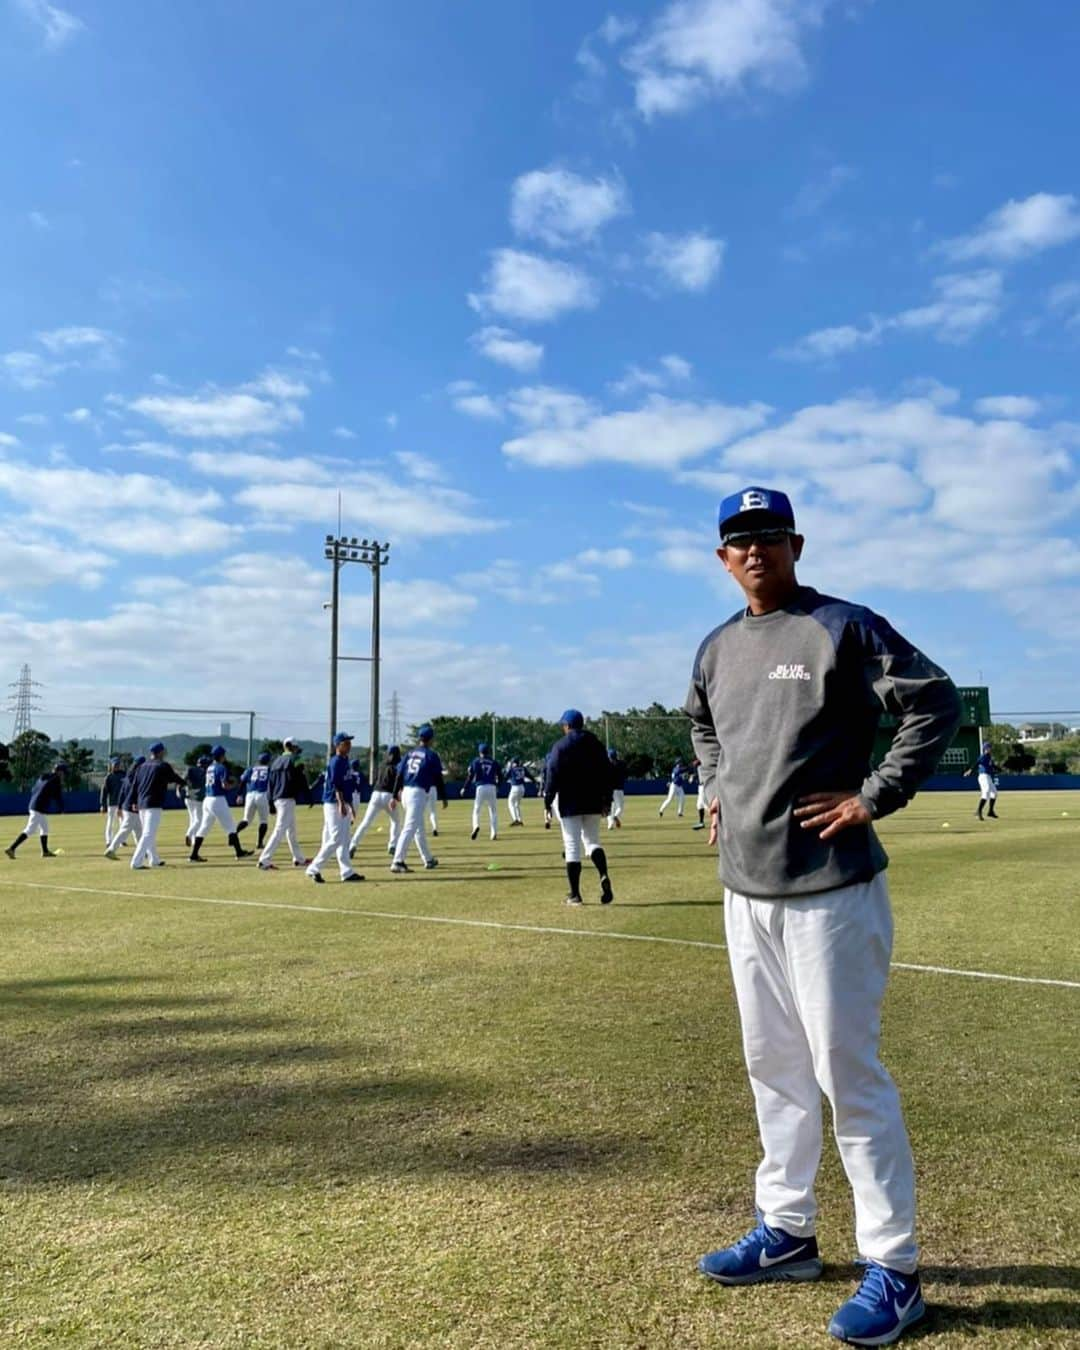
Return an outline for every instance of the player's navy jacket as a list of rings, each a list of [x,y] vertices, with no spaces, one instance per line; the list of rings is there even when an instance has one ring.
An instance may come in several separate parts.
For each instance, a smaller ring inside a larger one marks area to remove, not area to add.
[[[464,787],[468,787],[470,783],[478,786],[496,786],[502,781],[502,772],[500,764],[489,756],[477,756],[469,765]]]
[[[549,811],[557,796],[559,812],[562,817],[590,814],[606,814],[612,802],[612,784],[609,758],[602,744],[594,734],[586,730],[571,730],[553,746],[548,756],[544,792],[545,805]]]
[[[795,897],[867,880],[887,866],[887,856],[870,825],[850,827],[824,842],[816,830],[803,830],[793,815],[796,799],[819,790],[857,793],[873,818],[881,818],[905,805],[948,747],[960,721],[961,702],[949,677],[872,610],[800,586],[787,606],[757,617],[742,609],[705,638],[696,656],[685,707],[693,722],[692,737],[707,801],[719,800],[721,873],[726,888],[751,897]],[[880,764],[871,769],[870,756],[879,719],[886,711],[900,719],[891,747]]]
[[[382,792],[393,794],[399,771],[400,759],[392,760],[388,758],[383,762],[376,779],[375,790]]]
[[[510,765],[505,773],[508,781],[511,786],[524,786],[528,781],[532,781],[531,776],[523,765]]]
[[[106,775],[102,784],[99,803],[99,807],[119,806],[120,797],[125,779],[125,774],[119,770],[110,770]]]
[[[627,776],[627,764],[619,758],[609,759],[609,774],[613,790],[623,790]]]
[[[225,785],[228,779],[228,769],[226,763],[219,761],[213,761],[205,770],[205,793],[207,797],[224,797],[228,794]]]
[[[118,804],[121,810],[134,811],[134,800],[136,776],[138,770],[133,764],[125,774],[124,781],[120,794]]]
[[[419,787],[426,791],[436,788],[439,799],[444,802],[447,800],[441,759],[436,752],[421,745],[408,752],[399,767],[395,783],[395,796],[399,795],[404,787]]]
[[[39,776],[32,788],[28,806],[29,810],[47,814],[53,812],[63,813],[62,783],[59,775],[50,771]]]
[[[167,790],[171,783],[183,787],[185,783],[168,762],[149,759],[135,772],[134,804],[138,810],[153,809],[163,807]]]
[[[308,791],[306,775],[294,756],[287,752],[276,757],[269,766],[268,787],[271,802],[286,799],[300,802],[306,798]]]
[[[186,797],[192,801],[201,801],[205,799],[206,775],[206,769],[196,764],[188,767],[185,777],[186,783]]]
[[[241,782],[246,788],[247,792],[254,793],[263,793],[268,792],[270,765],[256,764],[247,768],[241,776]]]
[[[358,767],[350,765],[350,771],[348,795],[351,802],[353,796],[361,796],[368,785],[368,780],[366,774]]]
[[[346,756],[333,754],[329,759],[323,780],[322,791],[322,800],[324,804],[336,803],[339,791],[346,803],[351,804],[352,794],[352,768]]]
[[[688,779],[687,771],[680,761],[673,766],[670,777],[670,782],[677,787],[685,789],[687,785]]]

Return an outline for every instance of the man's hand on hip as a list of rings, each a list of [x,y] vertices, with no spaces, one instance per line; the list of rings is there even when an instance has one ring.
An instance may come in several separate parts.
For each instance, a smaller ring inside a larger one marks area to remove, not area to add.
[[[826,840],[852,826],[863,826],[872,822],[872,816],[858,795],[847,792],[817,792],[799,798],[794,814],[803,829],[821,828],[819,838]]]

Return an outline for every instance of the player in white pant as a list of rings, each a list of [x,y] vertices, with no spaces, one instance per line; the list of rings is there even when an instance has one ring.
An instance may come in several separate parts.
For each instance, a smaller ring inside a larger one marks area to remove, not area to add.
[[[107,816],[104,826],[104,839],[107,848],[110,840],[117,831],[120,817],[119,799],[125,780],[120,759],[114,757],[109,764],[109,769],[102,783],[99,800],[100,811]]]
[[[243,819],[237,827],[238,833],[247,828],[257,817],[258,827],[256,848],[260,850],[264,847],[269,826],[270,812],[269,783],[269,767],[272,757],[269,752],[261,752],[254,765],[247,767],[241,777],[241,783],[245,789]]]
[[[145,756],[137,756],[125,775],[118,802],[119,818],[117,829],[107,843],[104,856],[114,861],[118,860],[116,850],[134,835],[136,839],[141,831],[141,823],[135,807],[135,778],[137,771],[145,762]]]
[[[439,799],[437,789],[433,786],[427,790],[426,803],[426,809],[431,830],[433,837],[437,837],[439,833],[438,826],[438,811]]]
[[[493,841],[497,838],[497,790],[502,778],[501,765],[491,756],[489,744],[482,742],[478,746],[478,753],[468,767],[462,792],[467,792],[471,785],[475,788],[472,822],[471,839],[475,841],[479,833],[482,810],[486,809],[489,818],[490,836]]]
[[[685,789],[685,772],[680,759],[673,767],[667,795],[659,810],[658,814],[662,817],[666,808],[674,802],[677,807],[677,816],[682,817],[684,813]]]
[[[41,856],[54,858],[55,854],[49,847],[49,826],[48,813],[54,810],[63,811],[62,774],[67,771],[67,765],[59,761],[52,769],[44,771],[37,779],[31,790],[28,806],[28,818],[24,828],[4,853],[14,861],[18,847],[31,835],[39,835]]]
[[[335,733],[333,742],[334,754],[330,757],[324,777],[323,798],[323,830],[321,847],[307,869],[306,874],[313,882],[322,883],[321,868],[336,857],[342,882],[360,882],[365,879],[352,868],[349,853],[349,832],[353,818],[351,768],[349,757],[353,737],[349,733]]]
[[[287,843],[294,867],[307,866],[311,860],[305,856],[299,846],[296,819],[297,801],[307,797],[309,789],[304,771],[297,762],[302,752],[299,742],[290,736],[283,743],[283,753],[271,762],[268,775],[269,791],[275,814],[275,826],[258,860],[260,870],[275,870],[273,860],[277,849],[283,840]]]
[[[431,746],[435,733],[430,724],[424,724],[417,732],[418,743],[404,758],[398,768],[394,796],[402,805],[404,816],[390,869],[394,873],[409,872],[406,859],[410,844],[415,841],[426,869],[434,869],[439,863],[432,855],[427,844],[424,816],[427,809],[429,792],[433,791],[445,810],[446,796],[441,760]]]
[[[134,783],[134,797],[141,824],[140,836],[130,865],[135,871],[144,866],[157,867],[165,865],[157,850],[156,841],[167,791],[170,786],[184,788],[188,785],[165,760],[166,746],[159,741],[150,747],[147,761],[136,771]]]
[[[560,722],[565,734],[552,748],[547,758],[545,778],[545,805],[550,811],[556,802],[563,842],[563,851],[569,887],[566,903],[575,906],[583,904],[580,888],[583,854],[590,859],[599,874],[601,883],[600,904],[610,904],[613,898],[605,851],[599,844],[600,819],[607,815],[611,804],[611,774],[608,756],[598,739],[584,728],[584,718],[580,711],[570,708],[561,715]]]
[[[612,798],[607,820],[607,829],[620,828],[625,802],[624,786],[627,775],[626,765],[619,757],[616,749],[612,747],[608,751],[612,790]]]
[[[980,791],[980,799],[976,813],[978,820],[984,820],[984,809],[988,818],[997,819],[996,802],[998,796],[997,779],[998,769],[993,760],[991,743],[987,741],[981,744],[981,753],[974,767],[966,771],[964,777],[976,773]]]
[[[506,778],[509,784],[507,804],[511,827],[521,827],[524,823],[521,810],[521,803],[525,796],[527,782],[534,781],[531,775],[517,756],[509,761],[506,772]]]
[[[397,745],[388,747],[387,754],[378,774],[362,821],[356,828],[350,841],[350,856],[354,853],[364,836],[378,818],[385,813],[389,819],[388,853],[394,854],[400,827],[400,813],[393,793],[402,753]]]
[[[225,746],[217,745],[211,750],[211,763],[206,772],[205,796],[200,824],[193,840],[189,861],[195,863],[206,862],[200,852],[203,841],[212,829],[216,820],[225,834],[237,860],[252,856],[251,852],[242,848],[239,841],[239,833],[227,801],[227,792],[237,785],[228,777]]]

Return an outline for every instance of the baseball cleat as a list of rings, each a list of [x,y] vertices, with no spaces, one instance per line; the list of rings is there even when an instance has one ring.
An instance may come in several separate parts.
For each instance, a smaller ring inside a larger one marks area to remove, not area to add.
[[[188,861],[192,863],[205,863],[206,859],[200,856],[190,855]]]
[[[565,903],[570,906],[582,906],[583,901],[580,895],[568,895],[565,900]]]
[[[14,849],[10,846],[6,848],[5,847],[4,852],[7,857],[12,860],[15,860],[16,855]]]
[[[601,888],[600,903],[603,905],[611,904],[614,898],[612,886],[609,878],[605,876],[601,878]]]
[[[828,1332],[838,1340],[854,1345],[873,1346],[888,1345],[900,1338],[906,1329],[925,1315],[926,1309],[922,1297],[918,1273],[904,1274],[868,1261],[859,1287],[855,1294],[840,1307],[829,1323]]]
[[[253,850],[238,850],[236,853],[237,860],[241,860],[253,856]]]
[[[278,870],[274,864],[268,863],[258,862],[257,865],[258,870],[268,871],[273,870]]]
[[[317,872],[313,873],[307,873],[307,874],[311,881],[316,884],[324,884],[324,879],[321,874]]]
[[[438,867],[439,863],[437,859],[431,858],[424,863],[425,870],[431,870]]]
[[[748,1284],[769,1281],[808,1281],[820,1278],[822,1267],[815,1236],[799,1237],[761,1223],[731,1246],[710,1253],[700,1259],[697,1267],[700,1273],[721,1284],[730,1285]]]
[[[295,867],[309,867],[312,860],[309,857],[301,860],[294,860],[292,865]]]
[[[106,849],[103,854],[104,857],[113,861],[119,861],[118,856],[114,850]]]
[[[354,873],[342,878],[343,883],[363,882],[366,878],[361,874]]]
[[[477,839],[479,832],[479,828],[477,827],[471,831],[470,838],[473,842]]]
[[[408,872],[411,870],[405,863],[396,861],[391,864],[389,869],[391,873],[398,874],[403,874]]]

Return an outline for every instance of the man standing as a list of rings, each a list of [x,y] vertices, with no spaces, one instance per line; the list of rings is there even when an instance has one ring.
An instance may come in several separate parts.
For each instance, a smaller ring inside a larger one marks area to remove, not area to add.
[[[251,851],[242,849],[239,840],[239,833],[228,804],[227,793],[236,786],[235,781],[229,778],[225,746],[218,744],[211,749],[211,764],[206,768],[205,783],[205,794],[202,817],[197,833],[192,841],[192,850],[188,860],[195,863],[206,862],[199,852],[204,840],[217,820],[225,834],[237,860],[252,856]]]
[[[401,802],[404,810],[404,818],[390,870],[397,874],[410,871],[405,861],[409,847],[414,838],[426,869],[432,869],[439,864],[428,848],[424,823],[424,816],[429,794],[433,790],[445,809],[447,800],[441,760],[437,753],[431,748],[436,733],[430,724],[424,724],[417,733],[418,743],[408,754],[399,766],[395,782],[394,797]]]
[[[190,848],[200,826],[205,797],[206,771],[212,762],[209,755],[200,755],[195,764],[188,767],[185,777],[184,799],[188,817],[188,829],[183,842]]]
[[[19,847],[29,836],[36,834],[40,837],[41,856],[49,858],[57,855],[49,849],[48,839],[49,831],[49,813],[63,813],[62,775],[67,769],[67,765],[59,761],[53,768],[42,773],[32,787],[28,805],[28,819],[22,831],[5,851],[6,855],[13,860]]]
[[[511,827],[523,826],[521,803],[525,795],[527,782],[534,781],[519,757],[512,757],[507,768],[506,775],[509,786],[507,803]]]
[[[176,773],[170,764],[165,761],[166,746],[159,741],[150,746],[147,759],[136,772],[134,797],[141,824],[140,837],[130,864],[134,871],[145,865],[155,867],[166,865],[157,852],[156,842],[167,790],[172,783],[182,789],[187,786],[186,780]]]
[[[116,850],[126,842],[132,834],[138,835],[140,831],[140,821],[135,808],[136,774],[145,761],[145,756],[137,756],[125,775],[118,802],[119,814],[119,826],[112,838],[108,842],[103,855],[113,861],[119,860]]]
[[[705,829],[705,816],[708,808],[702,775],[700,761],[695,758],[692,763],[692,771],[697,781],[696,807],[698,819],[692,828],[696,831]]]
[[[247,828],[257,815],[258,821],[257,848],[261,850],[265,844],[269,823],[270,808],[269,789],[269,768],[272,757],[269,752],[262,752],[258,757],[256,763],[245,769],[239,780],[245,789],[243,820],[237,827],[237,833]]]
[[[109,761],[109,768],[102,782],[99,801],[100,812],[106,814],[104,837],[107,848],[112,835],[116,832],[119,820],[119,801],[124,782],[125,776],[121,768],[121,761],[117,756]]]
[[[363,819],[350,840],[350,856],[352,856],[363,837],[379,815],[384,812],[389,816],[389,828],[388,851],[392,856],[397,842],[400,820],[394,793],[401,756],[400,747],[393,745],[388,748],[386,757],[380,769]]]
[[[486,807],[489,818],[491,841],[497,839],[497,787],[502,778],[501,766],[492,757],[488,743],[482,742],[477,746],[478,754],[468,767],[466,779],[463,786],[464,793],[471,785],[475,785],[471,840],[475,841],[479,833],[481,808]]]
[[[609,758],[599,740],[584,728],[583,714],[575,709],[567,709],[559,720],[565,735],[549,751],[545,788],[545,807],[550,812],[556,801],[563,839],[565,864],[569,885],[567,905],[581,905],[580,883],[583,849],[599,873],[601,886],[600,904],[610,904],[614,898],[605,853],[598,841],[599,821],[611,808],[612,794]]]
[[[627,775],[626,763],[621,760],[616,749],[612,747],[608,752],[609,764],[609,771],[612,793],[612,802],[607,819],[607,829],[621,828],[621,819],[624,808],[625,795],[624,788]]]
[[[269,798],[276,814],[276,824],[258,860],[258,867],[263,870],[274,870],[273,857],[283,838],[288,844],[294,867],[308,866],[311,860],[305,857],[299,846],[296,821],[296,809],[298,802],[307,796],[309,789],[304,771],[297,761],[303,752],[299,741],[291,737],[284,740],[282,754],[273,759],[269,767],[268,784]]]
[[[978,820],[984,820],[983,811],[987,809],[987,818],[998,819],[995,808],[998,791],[996,781],[999,771],[993,760],[991,743],[985,740],[981,745],[981,752],[974,767],[966,771],[964,776],[969,776],[973,773],[977,774],[977,779],[980,791],[980,799],[976,813]]]
[[[353,737],[348,733],[338,732],[333,739],[334,752],[328,762],[323,781],[323,829],[321,847],[307,869],[306,874],[314,883],[322,884],[321,867],[336,856],[342,882],[361,882],[365,879],[352,868],[349,855],[349,827],[353,819],[351,768],[349,758]]]
[[[686,784],[686,772],[681,759],[677,759],[671,771],[668,793],[658,812],[659,816],[662,817],[666,808],[674,801],[677,807],[677,816],[681,818],[684,813],[684,807]]]
[[[913,1163],[896,1087],[878,1058],[880,1015],[892,947],[892,918],[883,870],[888,862],[871,823],[904,806],[949,744],[960,719],[960,701],[949,677],[872,611],[798,585],[794,569],[804,546],[784,493],[752,486],[720,503],[718,557],[745,594],[746,606],[705,638],[696,656],[686,706],[721,854],[727,944],[764,1157],[757,1171],[758,1225],[735,1244],[702,1257],[698,1270],[722,1284],[817,1279],[822,1271],[815,1234],[814,1184],[822,1142],[821,1094],[831,1101],[836,1141],[854,1195],[857,1246],[866,1269],[858,1290],[835,1314],[827,1329],[836,1339],[862,1345],[890,1344],[924,1313],[917,1267]],[[869,766],[874,731],[885,710],[900,720],[891,748],[879,766]]]

